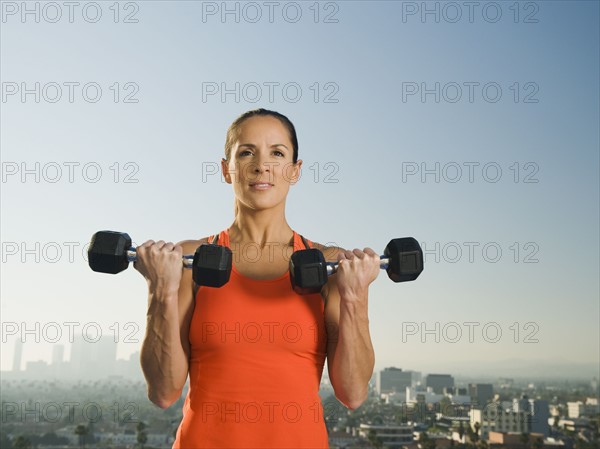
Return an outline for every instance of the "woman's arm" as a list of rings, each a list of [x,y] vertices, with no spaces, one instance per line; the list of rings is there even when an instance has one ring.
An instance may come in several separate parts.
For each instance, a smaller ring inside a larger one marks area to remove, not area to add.
[[[190,354],[189,329],[194,306],[192,270],[182,268],[180,254],[171,257],[178,260],[178,269],[182,271],[179,286],[174,282],[175,277],[157,274],[144,274],[148,281],[149,292],[148,297],[147,326],[141,352],[141,364],[147,384],[148,398],[161,408],[166,408],[173,404],[180,396],[188,375]],[[195,241],[187,241],[176,244],[181,247],[181,254],[191,254],[203,242]],[[160,261],[160,256],[155,255],[153,263],[176,266],[174,261]]]
[[[368,285],[376,278],[379,271],[379,257],[371,250],[364,252],[356,250],[351,252],[340,249],[338,259],[343,259],[336,274],[329,277],[328,282],[321,292],[325,303],[325,318],[328,337],[327,354],[329,377],[338,400],[351,410],[358,408],[368,396],[368,384],[373,372],[375,358],[369,330],[368,307]]]

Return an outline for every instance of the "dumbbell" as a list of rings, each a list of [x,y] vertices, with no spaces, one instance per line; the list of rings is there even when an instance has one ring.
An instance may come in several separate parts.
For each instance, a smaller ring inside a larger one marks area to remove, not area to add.
[[[326,262],[323,253],[319,250],[314,248],[294,252],[290,259],[290,277],[294,291],[300,294],[318,293],[327,282],[328,276],[334,274],[338,268],[339,263]],[[415,280],[423,270],[423,254],[419,243],[412,237],[392,239],[384,249],[384,255],[380,256],[380,268],[386,270],[390,279],[396,283]]]
[[[133,262],[137,260],[136,248],[132,247],[132,241],[129,235],[125,233],[110,231],[98,231],[92,237],[88,253],[89,266],[93,271],[112,274],[116,274],[125,270],[129,266],[129,262]],[[196,249],[194,255],[183,255],[182,260],[184,268],[191,268],[194,282],[200,286],[221,287],[229,281],[232,265],[232,252],[228,247],[212,244],[203,244]]]

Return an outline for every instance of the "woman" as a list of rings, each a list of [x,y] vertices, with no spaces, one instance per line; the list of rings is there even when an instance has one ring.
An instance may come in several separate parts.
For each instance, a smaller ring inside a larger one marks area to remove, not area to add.
[[[184,415],[173,448],[327,448],[328,442],[318,391],[325,357],[328,363],[329,377],[337,398],[348,408],[355,409],[366,399],[374,362],[367,311],[369,285],[379,274],[379,256],[369,248],[350,251],[313,244],[292,230],[285,218],[285,203],[290,186],[298,180],[302,163],[298,158],[298,144],[294,126],[284,115],[259,108],[241,115],[228,129],[222,168],[225,181],[233,186],[235,197],[235,217],[231,226],[217,235],[198,240],[186,240],[177,244],[148,241],[137,248],[136,268],[147,279],[149,290],[147,329],[142,348],[141,363],[147,382],[149,399],[162,408],[168,407],[179,398],[189,373],[190,385],[183,409]],[[191,270],[182,270],[181,255],[193,253],[200,244],[214,241],[217,236],[219,245],[230,246],[234,255],[230,281],[221,288],[198,287],[193,283]],[[289,256],[294,251],[304,249],[306,244],[318,248],[340,264],[337,273],[330,276],[321,293],[301,296],[292,290],[289,278]]]

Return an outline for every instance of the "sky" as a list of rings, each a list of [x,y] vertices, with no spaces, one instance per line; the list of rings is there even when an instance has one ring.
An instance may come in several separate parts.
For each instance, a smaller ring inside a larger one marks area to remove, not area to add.
[[[71,329],[116,337],[119,359],[138,351],[144,334],[147,294],[146,282],[133,268],[114,277],[92,272],[87,265],[86,246],[94,232],[105,229],[128,232],[137,245],[148,239],[176,241],[204,237],[228,227],[233,219],[233,192],[218,174],[227,128],[241,113],[259,106],[286,114],[296,126],[304,172],[287,199],[286,216],[292,228],[312,240],[352,248],[370,247],[381,253],[391,238],[414,236],[425,250],[425,270],[416,281],[394,285],[383,271],[370,287],[369,316],[377,369],[392,366],[429,372],[507,375],[566,373],[573,376],[598,377],[600,348],[599,225],[599,99],[600,9],[597,1],[465,2],[342,1],[334,2],[230,2],[164,1],[100,2],[2,2],[0,69],[2,92],[0,110],[2,270],[1,274],[2,370],[11,370],[15,339],[23,341],[23,361],[51,360],[52,342],[68,345]]]

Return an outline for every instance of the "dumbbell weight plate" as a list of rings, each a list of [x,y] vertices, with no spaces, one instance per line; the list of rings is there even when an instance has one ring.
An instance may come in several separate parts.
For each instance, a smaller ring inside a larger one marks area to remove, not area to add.
[[[389,262],[386,270],[390,279],[395,282],[402,282],[415,280],[423,270],[423,255],[422,250],[417,240],[411,237],[392,239],[386,247],[383,255],[389,257]]]
[[[128,266],[128,260],[127,251],[131,248],[132,242],[129,234],[111,231],[99,231],[92,236],[91,242],[88,251],[88,259],[89,265],[92,271],[112,274],[116,274],[125,270]]]

